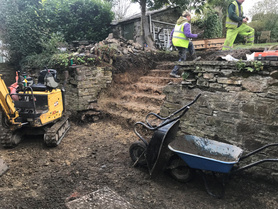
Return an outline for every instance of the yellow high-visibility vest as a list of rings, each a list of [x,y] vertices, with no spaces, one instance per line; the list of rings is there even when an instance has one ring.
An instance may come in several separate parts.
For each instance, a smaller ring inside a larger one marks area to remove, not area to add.
[[[238,22],[235,22],[229,18],[229,15],[227,10],[226,24],[226,28],[233,29],[238,27]],[[236,7],[236,12],[237,16],[241,15],[239,13],[239,9],[238,4],[235,0],[234,2],[231,3],[234,4]],[[243,14],[243,9],[242,5],[240,5],[241,7],[241,14]]]
[[[184,26],[185,24],[184,23],[179,25],[176,24],[174,30],[172,41],[173,45],[177,47],[181,47],[188,48],[189,43],[189,39],[184,35]],[[185,23],[188,24],[190,23]]]

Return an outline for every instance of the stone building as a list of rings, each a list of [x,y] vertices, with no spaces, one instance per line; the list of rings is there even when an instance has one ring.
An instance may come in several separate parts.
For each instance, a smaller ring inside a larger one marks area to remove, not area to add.
[[[156,45],[161,48],[170,48],[169,41],[171,32],[175,25],[176,21],[179,17],[181,13],[180,9],[176,7],[173,8],[169,7],[170,8],[165,8],[158,10],[151,11],[147,11],[146,15],[148,19],[148,26],[153,39]],[[132,40],[139,43],[141,24],[141,12],[130,17],[125,19],[118,22],[112,22],[113,30],[113,34],[115,38],[124,38],[128,40]]]

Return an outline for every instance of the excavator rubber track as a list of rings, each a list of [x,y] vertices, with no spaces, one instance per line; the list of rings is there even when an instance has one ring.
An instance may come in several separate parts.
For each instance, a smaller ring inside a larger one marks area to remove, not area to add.
[[[21,140],[21,134],[20,130],[13,131],[6,127],[4,125],[5,121],[4,123],[5,117],[4,119],[3,113],[0,107],[0,116],[1,120],[0,125],[0,142],[3,147],[7,148],[11,148],[16,146]]]
[[[11,131],[2,127],[0,128],[1,134],[0,138],[1,142],[1,145],[6,148],[11,148],[16,146],[21,140],[20,136],[16,134],[15,134]]]
[[[70,128],[70,124],[68,118],[68,116],[63,116],[62,118],[53,125],[50,127],[46,128],[46,131],[44,135],[44,141],[46,145],[50,147],[54,147],[60,144],[61,141],[69,129]]]

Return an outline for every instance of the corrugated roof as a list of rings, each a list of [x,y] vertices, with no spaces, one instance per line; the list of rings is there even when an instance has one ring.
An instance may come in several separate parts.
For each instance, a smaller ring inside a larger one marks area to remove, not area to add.
[[[124,19],[119,21],[114,21],[114,19],[111,23],[111,25],[117,25],[117,24],[130,21],[141,18],[141,13],[137,13]],[[149,10],[146,12],[146,16],[154,14],[165,11],[167,10],[177,8],[175,7],[166,7],[156,10]]]

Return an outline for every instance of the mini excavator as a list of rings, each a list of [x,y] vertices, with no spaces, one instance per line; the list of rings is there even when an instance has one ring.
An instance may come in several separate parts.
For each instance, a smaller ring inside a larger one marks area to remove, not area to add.
[[[45,144],[52,147],[57,146],[70,128],[68,117],[65,112],[65,92],[64,88],[60,89],[58,87],[59,84],[57,80],[57,71],[53,69],[45,69],[40,71],[37,84],[35,84],[32,78],[25,73],[16,72],[16,82],[7,88],[1,74],[0,77],[0,101],[2,116],[2,129],[0,135],[0,141],[3,146],[7,148],[16,146],[21,140],[23,135],[43,135]]]

